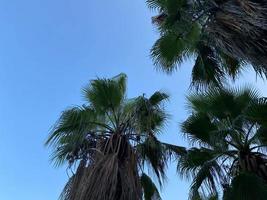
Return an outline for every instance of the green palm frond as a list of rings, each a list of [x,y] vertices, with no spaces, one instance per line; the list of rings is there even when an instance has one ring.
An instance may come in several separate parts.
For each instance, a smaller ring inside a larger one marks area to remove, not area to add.
[[[162,142],[161,142],[154,137],[155,136],[150,136],[143,142],[139,144],[136,148],[140,155],[140,158],[142,161],[147,163],[156,175],[158,179],[159,184],[162,185],[166,178],[165,171],[167,165],[167,161],[173,159],[171,158],[178,159],[187,153],[186,148]]]
[[[174,159],[176,159],[180,158],[180,157],[185,155],[187,152],[186,148],[184,147],[175,145],[162,142],[161,141],[162,148],[163,146],[164,151],[168,157],[174,157]]]
[[[137,151],[138,151],[140,155],[140,160],[141,158],[142,162],[146,162],[150,167],[156,175],[160,184],[160,186],[165,179],[166,179],[165,170],[167,163],[168,157],[169,155],[165,153],[163,146],[161,144],[156,138],[152,137],[148,137],[145,141],[137,146]]]
[[[222,52],[220,52],[221,63],[224,70],[226,74],[230,76],[233,80],[237,80],[235,79],[238,78],[238,77],[243,71],[246,67],[246,63],[243,62],[229,55]]]
[[[232,118],[236,118],[238,116],[247,109],[248,105],[259,98],[258,91],[250,87],[245,87],[241,89],[237,89],[225,88],[217,89],[211,88],[206,91],[202,93],[193,93],[187,97],[188,101],[188,108],[193,110],[197,112],[202,112],[207,113],[220,119],[222,119],[231,116]]]
[[[156,186],[153,182],[149,176],[144,173],[142,173],[141,178],[141,184],[143,188],[144,196],[144,200],[161,200],[160,194]]]
[[[125,99],[126,85],[126,77],[123,73],[122,75],[117,76],[112,79],[100,79],[92,80],[89,85],[84,88],[83,91],[85,99],[94,107],[97,112],[103,112],[101,113],[111,112],[115,112],[115,111],[121,104],[124,100]]]
[[[209,162],[215,158],[216,158],[217,154],[213,154],[215,153],[211,150],[206,148],[199,148],[201,149],[196,148],[192,148],[188,150],[187,151],[186,153],[182,155],[178,161],[177,170],[179,174],[183,177],[188,179],[197,174],[199,169],[204,163]]]
[[[181,63],[185,61],[185,60],[188,56],[189,46],[185,45],[187,44],[175,34],[173,33],[167,33],[161,37],[154,45],[151,50],[151,56],[153,59],[155,64],[159,69],[163,70],[168,73],[170,73],[175,70]]]
[[[267,113],[267,98],[259,98],[252,102],[251,103],[251,104],[247,110],[246,111],[246,115],[251,121],[255,122],[259,122],[267,126],[267,121],[266,117]]]
[[[158,91],[156,92],[150,96],[149,101],[151,105],[155,106],[159,105],[163,102],[169,99],[169,95],[163,92]]]
[[[193,199],[197,198],[199,195],[199,191],[200,187],[204,185],[206,186],[205,189],[207,189],[210,194],[217,194],[217,185],[220,184],[219,179],[221,174],[221,170],[219,164],[215,161],[209,161],[204,163],[201,165],[197,173],[194,177],[193,181],[191,185],[190,194],[190,198]]]
[[[185,135],[192,143],[192,144],[197,143],[210,145],[212,135],[210,134],[215,134],[215,132],[217,129],[216,125],[214,125],[208,115],[204,114],[192,114],[187,120],[181,124],[181,129],[182,131]]]
[[[163,6],[165,5],[165,0],[147,0],[146,2],[149,8],[152,9],[159,9]]]
[[[92,123],[90,123],[96,121],[96,114],[94,110],[89,107],[83,107],[85,106],[81,107],[77,107],[71,108],[67,110],[62,113],[59,119],[54,126],[45,144],[47,145],[51,144],[49,145],[57,144],[62,136],[71,135],[75,134],[76,133],[88,131],[95,127],[96,124]]]
[[[152,134],[159,132],[164,126],[169,116],[166,112],[162,104],[168,100],[168,96],[166,93],[158,92],[153,93],[150,98],[146,98],[145,96],[139,96],[135,101],[135,109],[136,118],[138,121],[137,125],[139,126],[138,129],[139,129],[141,133],[147,133]]]
[[[197,89],[203,87],[204,89],[207,85],[211,87],[222,87],[225,82],[225,73],[221,66],[221,64],[219,58],[216,54],[213,49],[206,45],[200,42],[199,42],[196,48],[197,53],[197,57],[194,64],[191,77],[192,77],[192,85],[196,87]]]
[[[254,136],[251,138],[250,139],[248,142],[254,144],[258,144],[260,146],[267,147],[267,127],[265,126],[260,126],[262,127],[258,128]]]
[[[51,131],[49,136],[45,144],[45,145],[49,145],[53,147],[53,151],[51,156],[51,160],[55,163],[56,166],[62,165],[67,160],[69,154],[73,153],[77,155],[79,151],[87,142],[85,139],[88,133],[95,129],[98,124],[103,125],[100,123],[96,123],[96,114],[94,110],[88,107],[75,107],[64,111],[52,130]],[[103,124],[104,128],[107,125]]]
[[[147,0],[148,7],[158,12],[158,15],[152,18],[152,22],[157,26],[160,36],[151,49],[151,55],[155,65],[157,67],[168,73],[172,72],[188,58],[196,58],[192,74],[192,85],[197,87],[197,89],[206,89],[207,86],[221,86],[226,83],[229,77],[235,80],[244,69],[250,67],[247,63],[251,64],[257,74],[266,79],[267,69],[267,64],[266,60],[267,50],[266,34],[265,34],[267,18],[265,10],[267,9],[267,3],[263,1],[256,2],[249,0],[241,3],[237,3],[233,1],[206,1],[202,0],[198,1],[192,0]],[[212,54],[204,54],[200,52],[197,44],[200,42],[205,44],[205,50],[212,50]]]

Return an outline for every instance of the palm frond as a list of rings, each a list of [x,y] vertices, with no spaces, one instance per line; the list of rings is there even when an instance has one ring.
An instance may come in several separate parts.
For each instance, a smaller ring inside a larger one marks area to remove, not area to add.
[[[121,75],[119,76],[118,76],[113,79],[99,79],[93,80],[83,89],[84,97],[92,106],[97,112],[101,112],[103,113],[110,112],[114,112],[120,105],[124,100],[125,99],[126,85],[126,77],[125,75]]]
[[[187,150],[186,154],[181,155],[180,159],[178,161],[177,168],[177,172],[183,177],[190,179],[191,177],[196,175],[199,169],[204,163],[209,162],[215,158],[218,155],[211,150],[206,148],[199,148],[201,149],[196,148],[192,148],[188,150]]]
[[[163,92],[158,91],[154,93],[149,97],[149,101],[152,106],[157,106],[161,104],[163,102],[169,99],[169,95]]]
[[[244,110],[244,105],[248,106],[248,100],[253,100],[253,96],[256,94],[254,90],[246,89],[239,91],[235,89],[227,88],[222,88],[218,89],[214,88],[209,88],[208,90],[200,94],[196,93],[191,94],[187,97],[188,101],[188,108],[195,112],[199,112],[208,114],[219,119],[223,119],[228,117],[235,118],[241,114]]]
[[[267,14],[266,16],[267,4],[265,1],[254,1],[250,0],[244,1],[218,1],[164,0],[147,0],[148,7],[158,11],[158,15],[152,18],[160,33],[160,37],[153,46],[151,52],[152,57],[156,66],[169,73],[173,71],[187,59],[184,58],[191,57],[189,58],[197,57],[192,75],[192,85],[204,89],[212,83],[216,85],[220,84],[229,77],[234,79],[246,68],[250,67],[251,64],[256,73],[262,78],[266,78],[267,70],[267,42],[266,38],[267,22]],[[212,58],[206,55],[196,53],[198,48],[196,44],[200,41],[206,44],[207,49],[213,49],[214,51]],[[190,41],[188,34],[196,27],[195,36]]]
[[[149,8],[152,9],[159,9],[164,6],[165,2],[165,0],[147,0],[146,2]]]
[[[238,176],[245,172],[251,173],[262,181],[266,181],[267,173],[266,164],[267,162],[265,153],[267,148],[266,127],[266,118],[267,102],[265,98],[260,98],[258,91],[248,86],[241,88],[210,88],[204,92],[200,93],[196,92],[188,96],[188,106],[191,114],[186,121],[182,123],[182,131],[188,136],[190,140],[196,143],[199,148],[192,148],[188,150],[186,154],[181,155],[178,160],[177,171],[182,177],[193,178],[193,182],[191,186],[191,199],[201,199],[200,191],[208,195],[228,188],[232,180],[233,182],[233,188],[239,190],[235,196],[227,196],[228,199],[246,199],[247,194],[237,195],[243,192],[238,185],[234,186],[235,182],[233,178]],[[254,190],[249,190],[242,186],[251,195],[248,199],[252,199],[252,196],[257,194]]]
[[[160,194],[156,186],[153,182],[149,176],[144,173],[142,173],[141,178],[141,183],[143,190],[144,196],[144,200],[161,200]]]
[[[88,133],[95,129],[96,125],[96,118],[95,111],[88,107],[75,107],[64,111],[52,130],[45,144],[54,147],[51,157],[52,161],[54,161],[55,165],[58,166],[62,164],[67,161],[70,154],[75,154],[77,155],[81,147],[87,142],[86,137]]]
[[[164,151],[170,158],[173,157],[176,159],[182,157],[180,156],[184,156],[187,152],[185,147],[175,145],[162,142],[161,141],[162,148],[163,146]]]
[[[265,147],[266,149],[267,145],[267,127],[265,126],[260,126],[255,132],[255,134],[249,139],[248,144],[250,144],[258,146]]]
[[[212,160],[207,162],[206,162],[201,165],[197,173],[194,177],[191,187],[190,192],[190,198],[193,199],[199,196],[199,191],[198,191],[203,185],[207,186],[204,188],[207,189],[209,193],[213,194],[217,194],[217,185],[220,184],[219,179],[221,174],[221,170],[220,167],[216,161]]]
[[[52,145],[57,143],[62,136],[73,134],[73,132],[81,132],[87,129],[88,130],[92,129],[96,125],[92,123],[89,123],[95,121],[95,117],[96,117],[94,110],[89,107],[74,107],[63,112],[60,117],[58,121],[55,124],[45,144],[48,145]]]
[[[243,62],[229,55],[222,52],[220,52],[219,56],[221,60],[222,67],[224,68],[225,73],[231,77],[233,79],[231,80],[236,80],[236,79],[242,72],[245,68],[246,67],[246,63]]]
[[[200,42],[197,46],[197,57],[194,65],[193,68],[191,78],[192,76],[192,86],[194,86],[198,89],[209,87],[222,87],[225,82],[225,73],[221,65],[218,57],[214,51],[214,50],[209,47],[209,46],[205,45]]]
[[[144,96],[139,96],[135,101],[135,113],[138,124],[137,122],[138,127],[137,127],[140,131],[140,132],[149,134],[159,132],[163,128],[166,123],[169,116],[166,112],[164,106],[163,108],[163,104],[167,99],[168,101],[168,95],[164,93],[156,92],[149,98],[147,98]]]
[[[162,37],[156,41],[154,45],[151,50],[151,56],[156,66],[160,69],[168,73],[175,71],[180,64],[185,61],[185,60],[188,56],[189,51],[189,47],[183,40],[173,33],[167,33],[164,35],[162,35]]]
[[[141,143],[137,146],[137,150],[139,154],[142,161],[147,163],[156,175],[158,179],[159,184],[162,185],[162,183],[166,178],[165,170],[166,170],[168,158],[169,154],[166,154],[163,147],[159,141],[154,137],[151,136],[146,139],[143,143]]]
[[[192,144],[197,143],[201,144],[205,144],[209,145],[210,144],[212,135],[217,129],[216,125],[214,125],[211,121],[211,120],[207,114],[193,114],[189,117],[188,117],[186,121],[181,124],[181,129],[184,134],[192,143]]]
[[[259,99],[255,99],[255,101],[251,103],[246,111],[246,115],[251,121],[266,125],[264,126],[267,126],[267,121],[266,117],[267,113],[267,98],[257,98]]]

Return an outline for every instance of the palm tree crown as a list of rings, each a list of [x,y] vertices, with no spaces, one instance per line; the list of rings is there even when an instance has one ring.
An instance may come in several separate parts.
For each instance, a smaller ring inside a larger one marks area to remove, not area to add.
[[[61,195],[61,199],[68,200],[83,200],[87,199],[102,200],[111,200],[115,199],[122,200],[135,200],[144,198],[148,200],[152,198],[160,199],[159,194],[155,185],[149,177],[144,173],[145,165],[152,168],[161,183],[165,176],[165,168],[167,160],[172,153],[184,151],[184,148],[179,148],[174,146],[159,142],[156,137],[157,134],[165,124],[167,116],[162,103],[168,99],[168,95],[162,92],[155,92],[149,99],[143,95],[136,98],[127,99],[126,94],[126,75],[122,74],[112,79],[100,79],[92,80],[88,86],[83,89],[84,98],[88,102],[84,105],[71,108],[63,112],[51,133],[46,143],[52,146],[54,150],[52,158],[58,166],[66,161],[72,166],[77,162],[78,166],[76,172],[70,179]]]
[[[267,145],[267,137],[266,133],[267,127],[267,122],[266,118],[267,110],[267,100],[259,96],[258,92],[248,87],[243,89],[210,89],[204,93],[200,94],[193,94],[188,97],[188,103],[191,114],[182,125],[182,131],[192,144],[196,146],[189,149],[179,160],[177,169],[182,176],[193,178],[190,195],[191,199],[198,199],[200,188],[203,188],[204,193],[216,194],[220,191],[225,191],[225,199],[229,200],[233,199],[238,200],[251,199],[255,193],[263,194],[252,199],[262,200],[266,198],[267,184],[267,158],[265,154]],[[254,185],[248,187],[248,180],[254,181]]]
[[[198,87],[208,85],[221,86],[227,77],[235,78],[248,61],[259,75],[267,75],[267,40],[266,36],[267,24],[267,1],[262,1],[248,0],[244,1],[238,0],[228,0],[224,1],[220,0],[147,0],[147,3],[150,8],[158,10],[159,14],[153,18],[153,22],[157,25],[161,35],[152,48],[151,53],[156,65],[165,71],[171,72],[188,57],[192,57],[196,58],[192,73],[192,84]]]

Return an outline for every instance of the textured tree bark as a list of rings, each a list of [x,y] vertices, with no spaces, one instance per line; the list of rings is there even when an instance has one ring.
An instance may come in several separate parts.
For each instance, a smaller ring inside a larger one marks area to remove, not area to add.
[[[102,149],[99,150],[104,154],[97,154],[93,163],[87,166],[81,163],[77,171],[75,182],[72,189],[71,200],[142,200],[142,193],[137,166],[137,159],[135,154],[131,146],[125,137],[116,135],[118,136],[111,137],[105,144],[101,145]]]
[[[247,153],[249,154],[244,154],[240,156],[239,161],[239,170],[253,173],[259,176],[260,177],[267,183],[267,160],[261,156],[254,153]]]

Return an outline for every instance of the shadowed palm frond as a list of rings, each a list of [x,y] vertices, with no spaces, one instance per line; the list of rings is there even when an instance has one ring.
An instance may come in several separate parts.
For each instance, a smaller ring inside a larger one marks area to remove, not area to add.
[[[267,146],[267,141],[265,136],[266,130],[266,121],[265,116],[267,101],[261,98],[257,90],[247,86],[243,88],[231,88],[209,89],[201,93],[193,93],[188,96],[188,108],[191,114],[182,124],[181,128],[183,133],[195,147],[188,149],[186,154],[181,154],[178,160],[177,171],[183,177],[192,178],[190,194],[190,200],[201,199],[200,191],[206,196],[218,193],[232,187],[238,189],[236,182],[243,173],[250,173],[262,182],[267,182],[267,158],[266,154]],[[246,196],[251,196],[256,195],[254,190],[246,190],[249,194],[239,195],[235,194],[242,192],[237,192],[233,189],[229,189],[227,194],[229,199],[241,199]],[[265,192],[264,188],[260,186],[259,191]]]
[[[267,41],[266,37],[267,23],[267,3],[264,1],[255,1],[251,0],[245,1],[236,1],[232,0],[226,1],[183,0],[147,0],[147,4],[149,8],[156,10],[159,14],[153,17],[152,21],[158,29],[160,34],[160,38],[155,43],[151,50],[151,55],[156,67],[168,73],[172,72],[188,58],[196,58],[194,67],[192,73],[192,85],[199,89],[206,89],[207,86],[221,86],[226,83],[228,78],[235,80],[244,69],[252,66],[257,74],[265,79],[267,72]],[[199,42],[205,45],[204,51],[199,51]]]
[[[156,186],[153,182],[149,176],[144,173],[141,176],[141,182],[143,189],[144,196],[144,200],[161,200],[161,198],[158,190]]]

